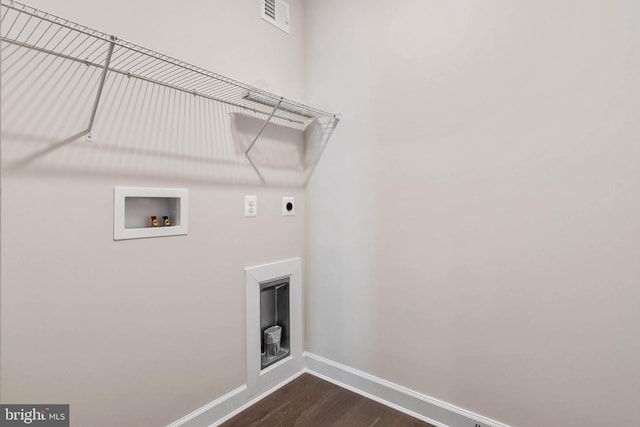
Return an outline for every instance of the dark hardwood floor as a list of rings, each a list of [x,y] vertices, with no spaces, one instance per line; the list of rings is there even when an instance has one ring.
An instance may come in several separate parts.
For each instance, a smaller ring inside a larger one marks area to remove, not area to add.
[[[434,427],[429,424],[318,378],[309,374],[304,374],[272,394],[221,425],[221,427],[266,427],[270,426],[351,427],[369,426],[384,427],[406,427],[411,426]]]

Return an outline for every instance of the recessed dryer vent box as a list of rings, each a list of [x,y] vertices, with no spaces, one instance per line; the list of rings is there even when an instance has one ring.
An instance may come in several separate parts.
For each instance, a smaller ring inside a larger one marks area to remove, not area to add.
[[[188,189],[161,188],[114,187],[114,240],[130,239],[167,236],[188,234]],[[151,218],[155,216],[155,222]]]

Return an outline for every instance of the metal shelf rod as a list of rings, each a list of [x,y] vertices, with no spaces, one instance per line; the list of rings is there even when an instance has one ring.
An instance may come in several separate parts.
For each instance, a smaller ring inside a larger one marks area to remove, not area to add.
[[[250,145],[245,152],[245,158],[248,158],[248,154],[270,121],[279,107],[283,99],[282,96],[271,113],[265,121],[261,128],[257,134],[254,138]]]
[[[96,97],[91,114],[87,131],[87,137],[92,140],[91,135],[93,127],[97,110],[103,90],[106,77],[113,52],[115,44],[115,38],[116,37],[112,36],[112,41],[110,42],[103,70],[101,75],[98,89]]]

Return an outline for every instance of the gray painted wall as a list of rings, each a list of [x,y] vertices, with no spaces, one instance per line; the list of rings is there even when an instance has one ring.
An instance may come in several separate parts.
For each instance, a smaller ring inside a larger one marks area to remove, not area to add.
[[[637,425],[636,402],[640,387],[640,348],[637,326],[640,322],[640,167],[640,123],[640,10],[635,1],[447,2],[413,0],[386,2],[325,0],[307,2],[308,101],[341,110],[345,115],[307,190],[308,238],[307,323],[306,335],[308,351],[503,422],[522,427],[559,426]]]
[[[168,424],[245,383],[245,267],[304,255],[304,192],[298,184],[261,185],[252,169],[237,155],[230,132],[228,110],[187,95],[178,95],[136,82],[109,76],[96,122],[96,142],[59,142],[86,126],[95,91],[74,82],[74,96],[67,100],[60,89],[72,72],[26,85],[3,74],[2,137],[2,259],[1,400],[6,403],[51,402],[70,403],[72,426],[155,426]],[[100,2],[32,0],[32,5],[203,67],[295,99],[303,98],[303,63],[302,10],[299,2],[293,1],[290,36],[261,20],[259,2],[198,1],[181,4],[165,1],[122,1]],[[113,242],[113,186],[179,187],[189,189],[190,235]],[[244,219],[244,194],[258,195],[259,217]],[[296,195],[298,216],[281,217],[281,196]],[[76,75],[83,82],[91,77],[82,66]]]

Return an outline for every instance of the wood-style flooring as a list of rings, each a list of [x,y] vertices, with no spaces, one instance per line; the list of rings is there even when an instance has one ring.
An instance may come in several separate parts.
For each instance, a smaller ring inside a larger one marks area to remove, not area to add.
[[[287,426],[332,427],[363,427],[367,426],[386,427],[407,427],[411,426],[432,427],[432,425],[412,417],[323,380],[309,374],[304,374],[221,425],[221,427],[283,427]]]

